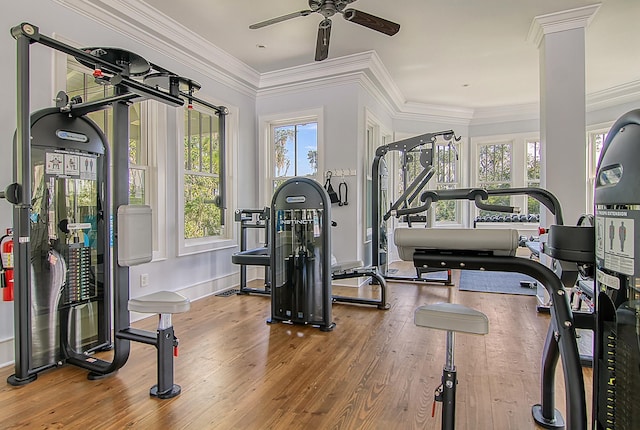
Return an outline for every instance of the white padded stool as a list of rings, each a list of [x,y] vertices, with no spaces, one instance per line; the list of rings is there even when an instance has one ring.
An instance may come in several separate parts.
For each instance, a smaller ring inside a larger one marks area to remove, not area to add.
[[[181,387],[173,382],[173,355],[177,356],[178,339],[175,337],[171,320],[172,314],[186,312],[191,308],[189,299],[176,292],[166,291],[161,291],[128,300],[128,310],[141,313],[155,313],[159,315],[159,322],[156,334],[140,330],[134,331],[130,329],[127,338],[156,346],[157,350],[157,370],[158,382],[150,390],[150,395],[163,399],[173,398],[181,393]]]
[[[441,430],[453,430],[455,425],[455,393],[457,382],[456,369],[454,363],[454,332],[458,332],[483,335],[488,334],[488,319],[486,315],[478,311],[458,304],[448,303],[438,303],[418,307],[414,314],[414,322],[417,326],[447,331],[446,346],[446,362],[443,369],[442,382],[435,392],[434,410],[436,401],[443,403],[442,421]]]

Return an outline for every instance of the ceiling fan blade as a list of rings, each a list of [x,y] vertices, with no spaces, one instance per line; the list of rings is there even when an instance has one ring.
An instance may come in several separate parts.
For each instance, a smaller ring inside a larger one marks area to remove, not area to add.
[[[298,17],[302,16],[306,16],[314,12],[310,10],[303,10],[278,17],[274,18],[254,24],[249,26],[250,29],[256,29],[260,28],[287,20]]]
[[[382,18],[354,9],[346,9],[343,13],[344,18],[347,20],[391,36],[395,35],[400,30],[400,25]]]
[[[316,46],[315,61],[320,61],[324,60],[328,57],[331,28],[332,23],[330,19],[327,18],[320,22],[318,29],[317,43]]]

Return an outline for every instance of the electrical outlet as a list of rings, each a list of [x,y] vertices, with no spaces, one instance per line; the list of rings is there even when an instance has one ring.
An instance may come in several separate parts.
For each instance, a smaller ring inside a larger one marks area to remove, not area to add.
[[[141,274],[140,277],[140,287],[147,287],[149,284],[149,275],[147,274]]]

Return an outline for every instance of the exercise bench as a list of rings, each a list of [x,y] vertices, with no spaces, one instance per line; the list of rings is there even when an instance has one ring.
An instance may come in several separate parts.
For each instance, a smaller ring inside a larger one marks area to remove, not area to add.
[[[181,387],[173,382],[173,357],[178,355],[178,340],[175,336],[171,319],[173,314],[186,312],[191,308],[189,299],[175,292],[167,291],[160,291],[128,300],[128,310],[140,313],[158,314],[159,320],[156,333],[130,327],[117,333],[117,337],[156,346],[157,352],[157,384],[151,387],[149,395],[163,399],[173,398],[181,393]]]

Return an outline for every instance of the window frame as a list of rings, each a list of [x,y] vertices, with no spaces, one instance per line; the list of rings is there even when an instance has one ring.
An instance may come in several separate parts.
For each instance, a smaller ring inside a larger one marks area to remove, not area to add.
[[[365,122],[364,135],[365,139],[363,163],[364,178],[363,185],[364,193],[362,207],[363,214],[361,219],[365,220],[362,231],[363,237],[363,243],[367,244],[372,242],[372,212],[371,208],[372,202],[372,167],[377,148],[393,142],[393,135],[369,110],[365,109]],[[393,174],[394,170],[393,162],[390,157],[386,160],[388,171],[388,192],[393,192],[395,183]],[[387,224],[387,229],[395,229],[395,220],[391,220],[391,224]],[[391,198],[394,196],[390,195],[387,197]],[[375,209],[380,211],[380,208]]]
[[[510,188],[526,187],[529,181],[527,175],[527,146],[529,142],[540,142],[541,147],[540,150],[541,157],[543,152],[542,147],[543,143],[540,139],[539,135],[532,133],[511,133],[513,134],[482,136],[472,138],[470,148],[470,160],[473,160],[470,166],[471,175],[470,178],[470,187],[480,187],[479,174],[479,147],[483,145],[509,143],[511,146],[511,173]],[[528,210],[527,197],[526,195],[521,196],[510,196],[510,205],[521,208],[521,214],[526,214]],[[473,225],[473,220],[479,213],[479,209],[477,209],[473,203],[470,203],[469,220],[469,225]],[[542,157],[539,163],[543,163]]]
[[[272,201],[272,197],[274,192],[273,187],[275,179],[275,155],[272,149],[273,142],[272,137],[272,131],[274,127],[301,124],[307,124],[313,122],[317,123],[317,169],[316,174],[308,177],[320,183],[322,179],[324,170],[324,112],[323,108],[316,108],[291,112],[260,116],[259,119],[259,156],[260,160],[258,172],[260,178],[265,178],[265,181],[258,181],[261,185],[259,189],[259,198],[265,206],[271,207]]]
[[[431,181],[428,188],[437,190],[442,189],[449,189],[453,184],[453,189],[457,189],[462,188],[463,179],[462,174],[462,167],[459,154],[461,154],[462,148],[462,139],[458,142],[454,141],[446,142],[437,140],[434,144],[433,164],[436,171],[433,176],[435,180]],[[455,168],[455,181],[449,182],[442,182],[438,181],[438,171],[439,160],[437,147],[444,147],[448,151],[458,155],[453,161]],[[458,200],[454,200],[455,208],[455,216],[453,221],[441,221],[437,220],[436,210],[431,210],[431,215],[430,217],[432,225],[440,227],[449,226],[458,226],[462,224],[462,203]],[[455,151],[450,149],[450,145],[455,145]],[[445,202],[437,202],[436,205],[441,204]]]
[[[185,232],[184,200],[185,168],[184,139],[186,131],[184,122],[185,110],[188,106],[175,109],[175,143],[174,154],[176,174],[175,201],[175,214],[177,237],[177,256],[189,255],[230,248],[236,246],[233,242],[234,228],[232,227],[233,219],[231,215],[235,206],[235,195],[236,185],[233,179],[237,168],[235,164],[237,147],[238,119],[238,108],[217,101],[204,98],[200,96],[202,100],[215,106],[224,105],[229,112],[225,115],[224,137],[225,143],[225,159],[220,161],[220,165],[224,164],[224,179],[219,175],[220,181],[225,180],[225,187],[224,187],[226,206],[222,212],[224,222],[221,235],[185,239]],[[205,110],[211,109],[205,106],[201,106]]]
[[[588,127],[586,135],[587,136],[586,147],[586,160],[587,164],[586,173],[585,184],[587,195],[587,211],[592,214],[595,209],[595,198],[594,194],[595,190],[595,184],[597,172],[597,164],[599,160],[599,155],[607,135],[611,128],[613,122],[609,123],[598,124]],[[602,140],[600,150],[598,150],[596,140],[598,136],[602,136]]]

